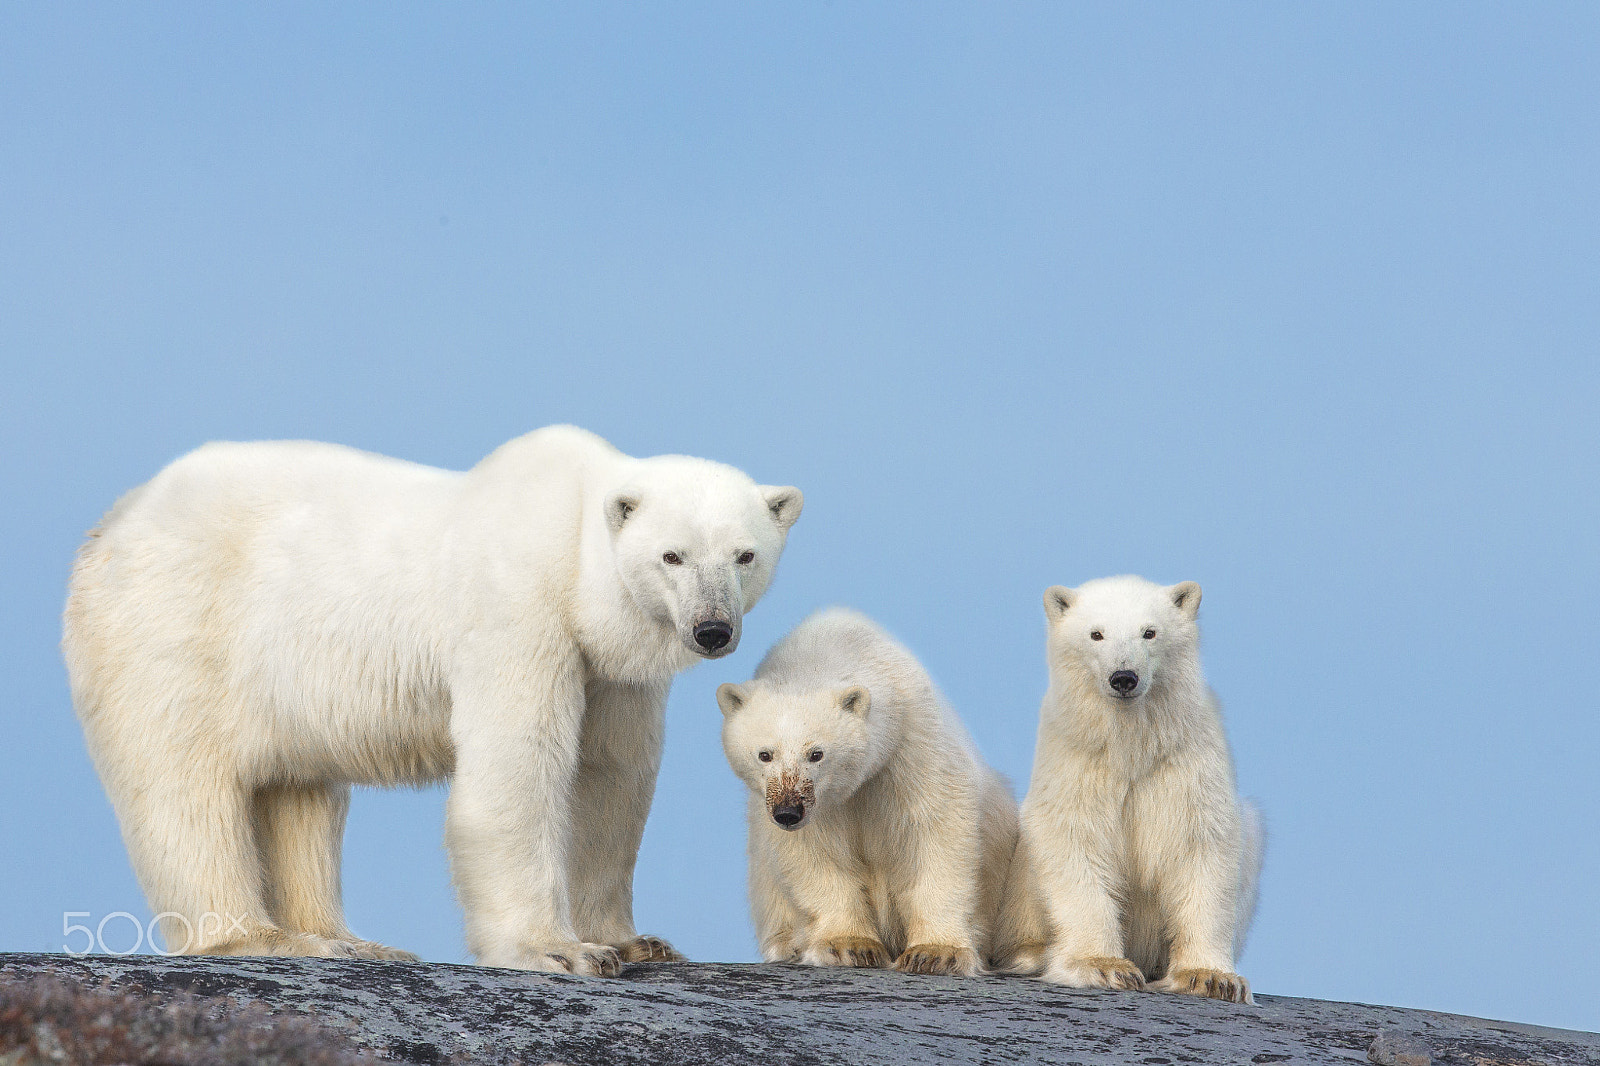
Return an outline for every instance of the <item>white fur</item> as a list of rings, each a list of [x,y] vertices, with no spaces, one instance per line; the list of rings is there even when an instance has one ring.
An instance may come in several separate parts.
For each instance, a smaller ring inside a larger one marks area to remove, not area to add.
[[[748,811],[751,906],[762,956],[770,961],[800,961],[816,965],[888,965],[913,973],[980,973],[991,952],[992,929],[1017,832],[1016,804],[1001,777],[983,763],[964,728],[913,655],[858,613],[835,608],[808,618],[768,653],[748,685],[722,685],[717,697],[725,715],[722,743],[732,767],[751,789]],[[774,815],[802,811],[804,821],[787,830]]]
[[[1198,656],[1200,587],[1191,582],[1164,588],[1134,576],[1092,581],[1075,590],[1056,586],[1045,594],[1050,687],[1043,703],[1032,780],[1022,807],[1022,835],[1007,894],[1004,927],[1012,943],[1006,968],[1069,985],[1170,990],[1250,1002],[1249,984],[1233,971],[1255,909],[1263,842],[1260,813],[1237,798],[1232,762],[1216,701],[1205,683]],[[1138,682],[1122,696],[1110,682],[1117,671],[1131,671]]]
[[[355,938],[344,925],[339,884],[341,838],[350,785],[420,784],[451,777],[446,836],[471,952],[485,965],[614,974],[624,959],[672,956],[665,942],[635,935],[631,910],[633,868],[659,765],[665,699],[675,672],[736,648],[741,617],[763,594],[802,502],[798,490],[758,486],[732,467],[680,456],[631,459],[582,429],[552,426],[505,444],[467,473],[449,472],[319,443],[207,444],[118,501],[80,551],[65,610],[63,647],[79,717],[151,907],[162,913],[168,945],[197,953],[410,956]],[[695,643],[694,626],[710,619],[731,627],[731,642],[711,655]]]

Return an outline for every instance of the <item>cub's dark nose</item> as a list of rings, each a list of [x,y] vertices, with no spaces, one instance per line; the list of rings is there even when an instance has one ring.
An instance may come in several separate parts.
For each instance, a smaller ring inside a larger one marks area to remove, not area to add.
[[[693,630],[693,635],[697,644],[708,652],[720,650],[728,644],[732,637],[732,627],[728,622],[716,620],[699,623]]]
[[[1128,696],[1137,688],[1139,681],[1138,675],[1134,671],[1126,670],[1119,670],[1110,674],[1109,685],[1121,696]]]
[[[792,805],[781,805],[773,808],[772,815],[775,822],[786,829],[791,829],[797,826],[804,818],[804,812],[802,806]]]

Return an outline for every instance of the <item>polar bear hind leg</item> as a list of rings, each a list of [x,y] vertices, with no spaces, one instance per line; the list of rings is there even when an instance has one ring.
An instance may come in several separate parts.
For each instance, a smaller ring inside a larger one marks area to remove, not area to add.
[[[191,764],[180,771],[145,780],[141,789],[111,790],[130,857],[153,910],[159,915],[167,953],[183,954],[353,956],[352,952],[328,939],[285,931],[272,921],[262,896],[261,867],[254,837],[248,792],[226,773]]]
[[[342,909],[341,888],[342,837],[350,800],[349,785],[280,785],[259,789],[254,794],[253,823],[263,876],[263,896],[268,913],[281,930],[326,939],[332,949],[354,957],[393,961],[420,961],[414,954],[359,938],[346,927]]]

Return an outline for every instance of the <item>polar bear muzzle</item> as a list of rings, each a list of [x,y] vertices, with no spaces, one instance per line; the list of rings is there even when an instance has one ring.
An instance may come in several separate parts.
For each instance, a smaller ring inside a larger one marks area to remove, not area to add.
[[[707,653],[715,653],[727,646],[733,638],[733,627],[729,622],[719,619],[699,622],[692,631],[696,644]]]
[[[1121,669],[1111,673],[1107,683],[1120,698],[1132,698],[1139,686],[1139,677],[1137,673],[1131,670]]]
[[[786,804],[772,809],[772,819],[781,827],[787,830],[792,830],[798,828],[805,815],[804,807],[799,804]]]

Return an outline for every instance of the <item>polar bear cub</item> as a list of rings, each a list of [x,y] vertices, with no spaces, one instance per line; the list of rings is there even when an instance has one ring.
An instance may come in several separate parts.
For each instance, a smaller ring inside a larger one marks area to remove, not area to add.
[[[117,503],[78,554],[65,613],[63,646],[78,715],[140,881],[173,952],[412,958],[355,936],[345,925],[340,895],[341,842],[351,785],[413,785],[450,778],[445,838],[472,954],[484,965],[614,975],[624,962],[678,957],[664,941],[635,933],[632,911],[633,870],[660,763],[666,695],[674,673],[738,647],[742,617],[765,591],[803,501],[796,488],[759,485],[731,466],[682,456],[630,458],[591,433],[558,425],[514,439],[462,474],[313,442],[217,443],[184,456]]]
[[[752,913],[762,956],[769,961],[894,968],[903,972],[972,975],[983,971],[1017,831],[1017,806],[1002,778],[983,763],[964,728],[913,655],[857,612],[834,608],[808,618],[769,651],[749,684],[720,686],[724,748],[732,767],[751,790],[748,808],[749,879]]]
[[[1134,576],[1093,580],[1076,589],[1056,586],[1046,592],[1050,686],[1043,702],[1032,779],[1021,812],[1022,833],[1008,891],[1004,924],[1011,941],[1020,942],[1005,967],[1015,972],[1042,972],[1047,981],[1075,986],[1172,991],[1253,1003],[1247,981],[1233,971],[1255,909],[1264,835],[1258,810],[1237,797],[1231,757],[1216,702],[1203,677],[1198,652],[1200,587],[1192,581],[1164,587]]]

